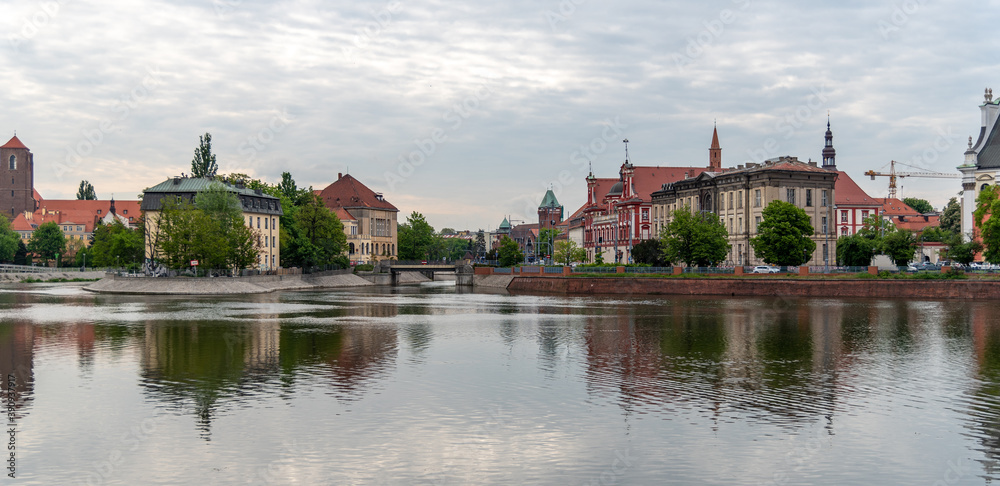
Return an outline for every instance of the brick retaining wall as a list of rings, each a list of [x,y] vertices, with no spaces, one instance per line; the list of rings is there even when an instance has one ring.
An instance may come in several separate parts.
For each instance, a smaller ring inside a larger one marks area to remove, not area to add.
[[[513,278],[507,289],[512,292],[575,294],[677,295],[763,296],[834,297],[860,297],[926,299],[1000,299],[1000,281],[950,280],[827,280],[751,279],[612,278],[519,277]]]

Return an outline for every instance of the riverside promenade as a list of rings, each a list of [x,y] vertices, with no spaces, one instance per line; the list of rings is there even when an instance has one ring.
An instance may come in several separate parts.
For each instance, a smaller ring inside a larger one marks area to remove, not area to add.
[[[263,275],[231,278],[227,277],[134,277],[100,273],[97,278],[104,277],[83,289],[94,293],[151,295],[223,295],[258,294],[284,290],[308,290],[334,288],[367,287],[377,285],[362,275],[354,275],[350,269],[345,269],[311,274]],[[400,276],[398,284],[417,284],[431,280],[419,274],[405,274]]]

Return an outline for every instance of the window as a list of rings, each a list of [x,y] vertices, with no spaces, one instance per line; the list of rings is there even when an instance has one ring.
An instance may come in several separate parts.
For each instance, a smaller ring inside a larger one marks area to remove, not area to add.
[[[16,168],[16,156],[12,155],[11,155],[9,159],[9,170],[15,170]]]
[[[827,234],[828,232],[828,225],[827,216],[826,218],[825,216],[821,218],[822,234]]]
[[[273,229],[277,229],[276,225],[276,221],[275,218],[272,217],[271,220],[271,228]]]
[[[123,214],[126,215],[128,214],[128,210],[126,208],[124,211],[123,209]]]
[[[812,207],[813,203],[812,202],[812,189],[806,189],[806,207]]]
[[[97,213],[99,216],[102,212],[102,210],[100,209],[99,210],[98,208]]]
[[[980,191],[985,191],[989,186],[989,184],[983,184],[980,189]],[[12,159],[13,161],[13,157],[12,155]],[[12,169],[14,168],[12,167],[11,167]]]
[[[268,218],[264,218],[264,229],[268,229]]]
[[[257,217],[257,228],[259,229],[261,226],[261,218],[259,217]]]
[[[824,190],[822,191],[821,200],[821,206],[824,207],[828,206],[828,190]]]
[[[829,257],[828,248],[827,244],[823,244],[823,258],[824,262],[828,261]]]
[[[740,191],[738,192],[737,201],[737,208],[741,208],[743,207],[742,202],[743,200],[743,196],[742,191]]]
[[[789,188],[787,189],[786,190],[786,200],[788,203],[795,204],[795,189]]]
[[[867,210],[862,210],[861,213],[862,220],[867,219],[869,216],[869,211]]]
[[[266,237],[265,236],[263,241],[264,243],[264,247],[267,248],[268,246],[268,238]]]
[[[841,235],[843,236],[847,236],[848,234],[848,228],[846,227],[842,227],[841,231]]]
[[[738,229],[741,234],[743,231],[743,223],[742,218],[739,218],[738,221]]]
[[[848,212],[847,210],[843,210],[842,212],[841,210],[841,223],[847,223],[848,221]]]
[[[649,210],[647,209],[643,209],[642,212],[642,220],[644,221],[648,221],[649,219]]]
[[[758,190],[755,190],[754,201],[754,207],[760,207],[761,205],[761,192],[758,188]]]
[[[732,234],[733,232],[733,218],[729,218],[729,233]]]
[[[728,196],[729,201],[728,202],[728,209],[734,209],[734,193],[730,192]]]
[[[276,246],[275,242],[275,238],[273,235],[271,238],[271,246],[274,247]]]
[[[755,219],[755,225],[754,230],[755,232],[758,231],[759,225],[761,221],[761,217],[760,216],[756,216]]]

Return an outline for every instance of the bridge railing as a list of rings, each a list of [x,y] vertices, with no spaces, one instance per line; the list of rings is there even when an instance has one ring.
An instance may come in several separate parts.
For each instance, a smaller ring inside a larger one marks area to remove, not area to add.
[[[11,264],[0,264],[0,273],[45,273],[61,271],[69,271],[65,268],[60,268],[40,266],[15,265]],[[75,267],[70,267],[70,269],[75,269]]]

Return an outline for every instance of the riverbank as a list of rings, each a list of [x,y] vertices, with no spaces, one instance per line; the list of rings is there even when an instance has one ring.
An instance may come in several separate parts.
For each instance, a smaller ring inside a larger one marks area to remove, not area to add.
[[[153,295],[215,295],[256,294],[272,292],[280,290],[305,290],[329,288],[358,287],[373,286],[374,284],[351,273],[308,275],[268,275],[234,278],[200,278],[182,277],[164,278],[124,277],[111,274],[83,289],[97,293]]]
[[[91,281],[102,279],[106,274],[102,271],[89,271],[85,272],[75,271],[60,272],[56,271],[55,272],[33,273],[0,273],[0,283],[39,282]]]
[[[1000,299],[1000,281],[984,280],[921,280],[786,278],[732,278],[728,279],[621,277],[528,277],[514,276],[506,287],[508,291],[518,293],[549,293],[569,295],[690,295],[743,297],[762,296],[904,298],[913,299]],[[476,285],[490,277],[477,276]]]

